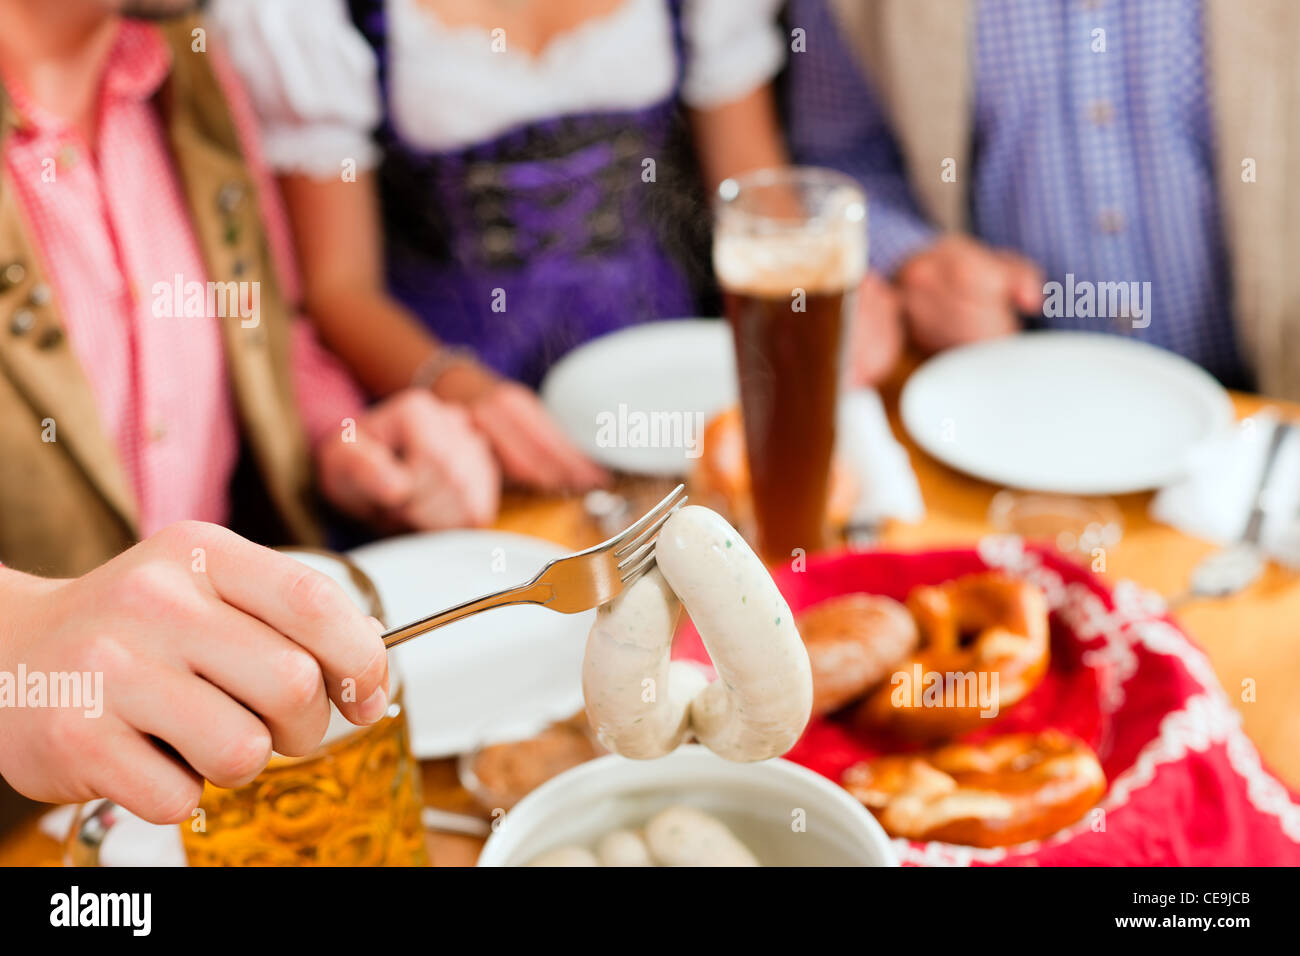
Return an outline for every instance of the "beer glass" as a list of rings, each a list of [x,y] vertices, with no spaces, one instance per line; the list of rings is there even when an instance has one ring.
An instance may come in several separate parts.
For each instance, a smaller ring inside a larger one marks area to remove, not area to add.
[[[397,672],[390,671],[391,701],[387,715],[368,727],[353,726],[331,703],[331,721],[322,744],[311,754],[296,759],[275,754],[257,779],[242,787],[228,790],[207,783],[194,817],[180,825],[181,839],[190,866],[427,866],[429,862],[420,816],[422,805],[419,767],[411,753]],[[382,621],[384,616],[378,593],[367,576],[347,558],[326,551],[287,547],[284,551],[341,582],[367,612]],[[122,812],[108,801],[81,809],[70,834],[64,859],[72,865],[95,865],[106,833]]]
[[[853,179],[830,170],[806,167],[764,169],[723,181],[716,197],[713,259],[734,341],[758,551],[769,564],[787,561],[793,554],[817,551],[829,545],[826,511],[838,396],[844,368],[845,344],[867,258],[866,198]]]

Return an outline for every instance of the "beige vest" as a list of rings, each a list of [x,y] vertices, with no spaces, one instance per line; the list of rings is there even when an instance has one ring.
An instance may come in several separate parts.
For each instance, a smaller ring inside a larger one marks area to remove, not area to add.
[[[0,181],[0,563],[53,577],[77,575],[105,561],[138,540],[136,505],[114,443],[99,421],[92,393],[61,325],[57,297],[51,295],[7,172]],[[238,316],[220,319],[230,380],[246,446],[283,529],[295,540],[316,544],[320,537],[310,501],[310,460],[291,389],[289,358],[290,311],[278,290],[261,221],[255,183],[242,158],[236,131],[205,53],[191,51],[192,19],[164,27],[175,65],[159,97],[170,145],[210,281],[260,281],[260,324],[244,329]],[[11,103],[0,93],[0,147],[19,119]]]
[[[1242,350],[1257,374],[1262,393],[1300,401],[1300,3],[1295,0],[1204,0],[1204,31],[1216,138],[1218,191],[1233,274],[1234,315]],[[948,231],[967,229],[972,90],[971,37],[975,0],[830,0],[844,34],[885,107],[904,157],[912,188],[928,217]],[[944,182],[939,174],[944,159],[956,160],[957,182]],[[1256,182],[1243,182],[1243,161],[1254,160]]]

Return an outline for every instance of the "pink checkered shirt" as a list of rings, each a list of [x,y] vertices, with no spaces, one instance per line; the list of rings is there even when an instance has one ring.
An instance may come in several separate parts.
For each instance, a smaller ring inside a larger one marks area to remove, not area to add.
[[[4,87],[23,121],[5,145],[3,160],[19,198],[68,335],[95,397],[102,425],[114,439],[138,502],[142,537],[178,519],[224,522],[229,512],[228,484],[238,455],[238,426],[216,318],[155,318],[151,294],[156,282],[208,281],[163,127],[152,100],[170,70],[170,51],[156,29],[140,22],[122,21],[101,86],[97,149],[93,154],[76,130],[35,103],[7,78]],[[292,357],[295,394],[311,444],[362,410],[362,394],[339,362],[318,343],[306,321],[295,321]],[[254,112],[234,74],[216,51],[210,51],[259,190],[263,218],[282,289],[289,301],[297,301],[297,277],[287,219],[258,145]],[[45,174],[53,159],[54,179]]]

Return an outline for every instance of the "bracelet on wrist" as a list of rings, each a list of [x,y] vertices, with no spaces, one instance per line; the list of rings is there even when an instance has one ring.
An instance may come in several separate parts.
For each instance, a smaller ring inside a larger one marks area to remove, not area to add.
[[[452,368],[458,365],[470,366],[476,368],[482,366],[476,353],[471,347],[460,345],[442,345],[419,365],[411,379],[412,387],[423,389],[433,389],[441,377]]]

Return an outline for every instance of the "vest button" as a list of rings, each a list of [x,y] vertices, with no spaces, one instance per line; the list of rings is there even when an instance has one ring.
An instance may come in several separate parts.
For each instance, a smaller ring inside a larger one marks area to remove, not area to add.
[[[10,288],[22,282],[26,276],[26,269],[22,262],[15,261],[7,264],[0,268],[0,290]]]
[[[10,330],[13,335],[18,336],[23,335],[30,331],[34,326],[36,322],[36,317],[34,312],[29,309],[24,308],[17,311],[13,314],[10,324]]]
[[[626,131],[617,136],[614,141],[614,152],[620,159],[627,159],[635,156],[642,151],[642,139],[636,132]]]
[[[486,164],[475,164],[468,169],[465,182],[468,190],[472,192],[477,192],[496,188],[501,185],[497,170],[494,166]]]
[[[514,248],[514,238],[511,230],[505,227],[495,226],[484,230],[481,237],[482,248],[486,251],[489,256],[498,257],[510,254]]]
[[[50,301],[52,297],[51,290],[49,286],[43,283],[33,286],[29,293],[28,304],[37,307],[41,307],[47,305]]]

